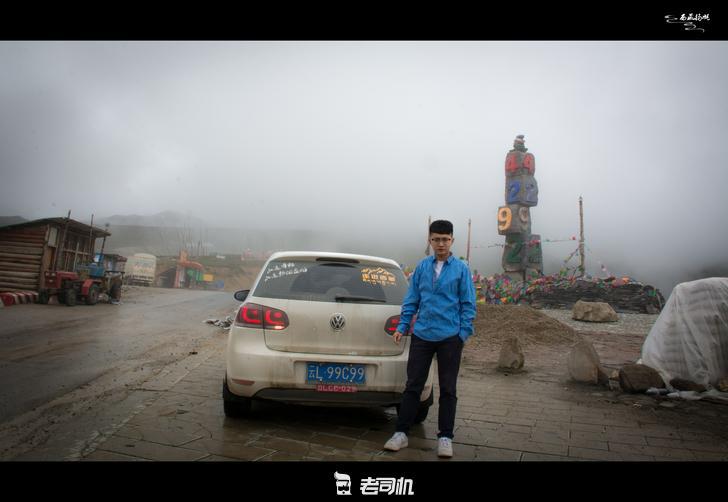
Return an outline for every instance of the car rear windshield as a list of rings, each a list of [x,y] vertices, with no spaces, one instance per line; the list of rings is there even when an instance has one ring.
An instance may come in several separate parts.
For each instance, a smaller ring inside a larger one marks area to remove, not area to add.
[[[284,260],[277,260],[269,263],[260,280],[253,294],[257,297],[332,302],[353,302],[394,305],[400,305],[407,291],[408,283],[401,270],[397,267],[387,265],[320,261]]]

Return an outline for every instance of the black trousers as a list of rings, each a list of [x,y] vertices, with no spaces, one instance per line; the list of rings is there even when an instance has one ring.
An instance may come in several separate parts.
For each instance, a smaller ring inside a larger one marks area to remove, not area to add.
[[[429,372],[433,357],[436,353],[438,364],[438,376],[440,389],[438,425],[439,429],[438,437],[454,438],[453,432],[457,400],[456,387],[464,341],[457,335],[437,342],[425,341],[412,334],[407,367],[407,381],[397,420],[396,431],[407,433],[414,421],[420,404],[420,398]]]

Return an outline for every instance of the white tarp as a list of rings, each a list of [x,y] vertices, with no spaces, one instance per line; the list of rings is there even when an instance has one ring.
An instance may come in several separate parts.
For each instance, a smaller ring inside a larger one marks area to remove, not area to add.
[[[682,378],[708,386],[716,386],[719,380],[728,377],[728,278],[711,278],[678,284],[673,291],[643,344],[641,362],[659,372],[667,385],[674,378]]]

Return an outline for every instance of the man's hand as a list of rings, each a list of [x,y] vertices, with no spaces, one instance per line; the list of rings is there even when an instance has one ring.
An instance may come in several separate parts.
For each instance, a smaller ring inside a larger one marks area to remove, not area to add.
[[[393,339],[396,344],[399,344],[399,342],[403,335],[399,331],[395,331],[395,332],[393,335]]]

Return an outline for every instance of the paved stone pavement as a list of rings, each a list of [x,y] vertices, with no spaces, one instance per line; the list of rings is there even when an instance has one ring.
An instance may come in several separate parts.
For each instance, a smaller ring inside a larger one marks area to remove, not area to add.
[[[551,367],[527,368],[527,372],[504,374],[488,367],[463,369],[459,383],[459,397],[454,444],[454,460],[497,461],[549,461],[553,460],[662,461],[678,460],[697,461],[728,460],[728,406],[700,401],[675,401],[642,395],[628,395],[568,381],[560,361]],[[163,390],[157,389],[158,397],[127,420],[112,433],[94,443],[83,452],[83,461],[119,460],[214,461],[240,460],[249,461],[321,460],[372,461],[436,461],[437,399],[425,423],[411,430],[409,447],[395,453],[382,451],[381,447],[393,432],[396,415],[394,409],[329,408],[285,405],[276,403],[255,403],[253,415],[245,419],[229,419],[224,416],[221,395],[225,341],[221,336],[219,345],[203,357],[201,364]]]

